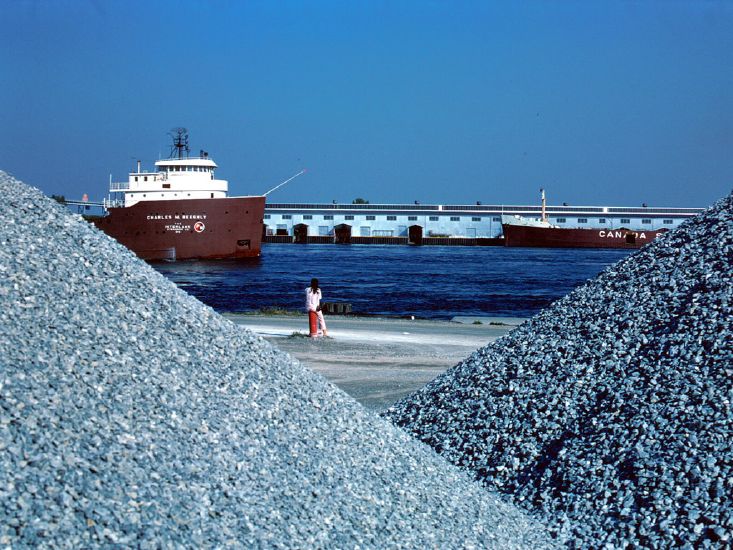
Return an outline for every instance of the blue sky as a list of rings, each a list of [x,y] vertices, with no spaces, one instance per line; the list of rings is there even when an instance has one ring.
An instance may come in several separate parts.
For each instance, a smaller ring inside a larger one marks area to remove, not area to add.
[[[271,202],[351,200],[360,196],[376,202],[535,204],[542,186],[550,203],[681,206],[706,206],[733,188],[733,2],[428,2],[310,2],[5,0],[0,21],[0,168],[48,192],[76,198],[87,192],[93,200],[105,196],[109,174],[122,181],[139,157],[148,167],[168,150],[168,130],[179,125],[190,129],[192,150],[207,149],[220,166],[219,176],[229,180],[231,194],[258,194],[306,166],[310,172],[270,196]]]

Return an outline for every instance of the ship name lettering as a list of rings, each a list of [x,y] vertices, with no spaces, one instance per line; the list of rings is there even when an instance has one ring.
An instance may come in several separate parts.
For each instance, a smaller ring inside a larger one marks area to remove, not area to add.
[[[621,231],[608,231],[602,230],[600,231],[599,232],[599,236],[603,238],[623,238],[625,234]]]
[[[623,233],[622,231],[610,231],[601,230],[599,233],[599,237],[604,238],[624,238],[626,234],[630,233],[633,234],[635,233],[632,232]],[[640,233],[636,233],[636,237],[640,239],[647,239],[646,233],[642,232]]]
[[[146,219],[149,220],[167,220],[172,219],[172,215],[166,215],[155,214],[151,215],[147,215]]]

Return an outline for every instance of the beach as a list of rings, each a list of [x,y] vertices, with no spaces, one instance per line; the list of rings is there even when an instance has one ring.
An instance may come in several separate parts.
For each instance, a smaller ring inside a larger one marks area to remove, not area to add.
[[[329,380],[370,410],[381,411],[421,387],[480,347],[498,339],[523,322],[522,318],[488,317],[465,317],[447,321],[341,316],[327,316],[329,338],[309,338],[307,315],[224,314],[224,317],[251,330]]]

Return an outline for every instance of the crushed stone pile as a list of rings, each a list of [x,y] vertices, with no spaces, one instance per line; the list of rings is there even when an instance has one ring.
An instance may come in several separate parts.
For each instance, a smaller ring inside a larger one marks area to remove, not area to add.
[[[516,504],[543,513],[556,532],[565,534],[570,547],[716,547],[733,545],[733,233],[733,194],[593,279],[496,342],[481,349],[419,391],[405,398],[384,413],[395,423],[492,488],[509,495]]]
[[[432,451],[380,417],[369,413],[344,393],[253,334],[240,329],[176,287],[120,245],[35,190],[0,172],[0,341],[0,545],[65,547],[126,546],[140,547],[365,548],[551,547],[544,525],[516,507],[500,500]]]

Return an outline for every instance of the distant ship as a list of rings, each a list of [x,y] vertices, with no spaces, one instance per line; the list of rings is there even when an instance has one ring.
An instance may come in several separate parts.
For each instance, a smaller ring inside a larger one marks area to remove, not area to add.
[[[188,134],[185,128],[177,128],[172,132],[173,142],[170,158],[157,161],[153,172],[143,171],[139,160],[136,172],[130,172],[128,182],[110,182],[110,192],[114,198],[104,203],[106,215],[93,221],[97,227],[146,260],[228,259],[256,257],[260,255],[265,203],[265,195],[227,198],[228,181],[215,179],[214,172],[218,166],[204,150],[198,157],[189,157]]]
[[[640,248],[668,230],[663,228],[658,230],[632,230],[623,227],[613,228],[604,227],[600,228],[566,228],[551,224],[546,214],[545,190],[541,190],[542,207],[541,218],[526,218],[518,215],[510,216],[502,216],[502,226],[504,245],[510,247],[588,248]]]

